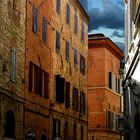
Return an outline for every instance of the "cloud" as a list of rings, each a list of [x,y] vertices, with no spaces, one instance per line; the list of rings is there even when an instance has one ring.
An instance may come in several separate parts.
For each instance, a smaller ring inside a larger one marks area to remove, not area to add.
[[[111,37],[115,37],[124,38],[124,33],[125,32],[121,33],[120,32],[115,30],[112,34]]]
[[[88,0],[80,0],[80,2],[87,12],[88,8]]]
[[[101,2],[102,2],[103,9],[99,9],[94,7],[89,10],[88,13],[90,17],[89,30],[90,31],[92,31],[94,29],[100,29],[98,28],[103,27],[107,28],[123,30],[124,28],[124,10],[117,5],[112,2],[112,0],[108,0],[106,3],[106,0],[102,0]]]
[[[124,43],[120,42],[115,42],[115,43],[123,52],[125,50],[125,46]]]

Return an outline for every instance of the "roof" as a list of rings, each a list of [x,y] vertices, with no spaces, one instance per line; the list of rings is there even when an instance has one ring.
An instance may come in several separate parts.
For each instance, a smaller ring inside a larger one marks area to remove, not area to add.
[[[82,11],[85,15],[89,22],[90,18],[89,15],[87,13],[80,2],[80,0],[76,0],[78,4]]]
[[[102,35],[104,34],[91,34],[93,35],[89,35],[88,44],[88,48],[90,49],[96,47],[105,47],[110,50],[121,60],[123,57],[123,51],[109,38]]]

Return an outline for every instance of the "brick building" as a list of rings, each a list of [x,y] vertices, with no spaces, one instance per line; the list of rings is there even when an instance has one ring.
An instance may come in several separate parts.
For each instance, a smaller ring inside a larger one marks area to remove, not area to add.
[[[106,37],[102,34],[92,34],[94,35],[89,35],[88,48],[89,48],[88,53],[88,124],[89,122],[88,129],[88,136],[89,140],[92,140],[93,138],[97,140],[120,140],[120,134],[118,131],[119,124],[118,122],[118,118],[120,115],[122,111],[121,101],[122,99],[121,92],[122,94],[121,86],[121,82],[119,74],[120,65],[120,61],[123,57],[123,53],[110,39]]]
[[[27,10],[26,25],[26,51],[25,84],[25,93],[24,118],[25,122],[24,130],[24,134],[26,139],[30,139],[31,136],[34,140],[34,138],[38,140],[48,140],[50,132],[49,133],[50,119],[50,97],[51,75],[52,62],[51,57],[52,59],[52,54],[51,52],[53,40],[52,36],[53,34],[52,23],[53,9],[53,5],[52,1],[48,1],[44,0],[40,1],[36,0],[27,0],[27,7],[26,12]]]
[[[86,104],[87,98],[87,68],[88,38],[88,17],[86,13],[80,4],[79,0],[70,0],[72,1],[66,0],[65,1],[59,0],[55,0],[53,4],[54,15],[52,20],[53,22],[53,32],[52,55],[52,72],[50,93],[51,105],[50,123],[52,128],[50,128],[52,135],[52,139],[59,138],[67,140],[71,139],[76,140],[84,139],[85,140],[87,139],[87,108]]]
[[[25,52],[25,29],[26,1],[24,0],[17,1],[13,0],[3,0],[1,1],[0,2],[0,140],[5,140],[9,139],[11,140],[15,139],[18,140],[22,140],[23,138],[23,105],[24,99],[23,101],[24,95],[24,74]]]
[[[88,35],[87,36],[88,28],[88,17],[86,13],[78,0],[67,1],[58,0],[52,1],[41,0],[43,1],[33,0],[27,0],[26,40],[26,51],[25,86],[25,103],[24,108],[25,126],[24,132],[26,140],[30,137],[43,140],[52,139],[66,139],[64,140],[73,139],[87,139],[87,111],[86,107],[87,83],[87,53],[88,49],[87,45]]]

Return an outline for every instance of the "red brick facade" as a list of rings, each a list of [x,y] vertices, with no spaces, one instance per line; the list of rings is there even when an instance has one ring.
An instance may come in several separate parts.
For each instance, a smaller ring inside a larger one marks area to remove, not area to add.
[[[119,124],[117,119],[121,113],[121,105],[120,84],[119,73],[120,65],[120,61],[122,58],[123,54],[121,50],[109,39],[104,37],[94,37],[90,34],[89,39],[88,64],[88,123],[89,123],[88,127],[89,133],[88,132],[89,140],[92,140],[93,136],[97,140],[118,140],[120,139],[120,135],[118,131]],[[109,73],[111,73],[111,82],[109,79]]]

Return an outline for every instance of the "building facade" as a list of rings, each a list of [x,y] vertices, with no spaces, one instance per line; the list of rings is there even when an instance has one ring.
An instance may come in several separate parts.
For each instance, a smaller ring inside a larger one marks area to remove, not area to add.
[[[124,88],[124,114],[124,121],[127,121],[128,123],[128,127],[126,127],[125,126],[124,131],[126,135],[125,139],[128,140],[136,140],[140,139],[140,133],[139,135],[140,127],[139,128],[140,120],[139,101],[140,95],[139,97],[140,82],[139,73],[140,67],[140,63],[139,59],[140,55],[139,53],[140,43],[140,1],[138,0],[125,0],[125,41],[126,39],[125,47],[126,45],[125,52],[125,61],[124,80],[124,84],[123,82]]]
[[[89,140],[95,139],[102,140],[120,140],[121,138],[118,128],[120,127],[119,124],[118,118],[119,118],[122,112],[122,98],[121,81],[119,73],[120,67],[120,61],[123,57],[123,53],[110,39],[106,37],[102,34],[91,34],[93,35],[89,35],[88,44],[88,98],[88,136]]]
[[[87,138],[87,108],[86,104],[87,98],[87,53],[88,49],[87,45],[88,33],[88,17],[86,13],[78,0],[66,1],[59,0],[51,1],[41,0],[43,1],[33,0],[27,0],[26,40],[26,56],[25,79],[25,94],[24,115],[25,119],[24,133],[25,139],[29,139],[54,140],[64,140],[74,139],[81,140],[81,139],[86,140]]]
[[[17,140],[22,140],[23,138],[23,114],[24,92],[24,75],[25,53],[25,27],[26,5],[26,1],[24,0],[18,0],[20,1],[12,0],[5,0],[0,2],[0,56],[0,139],[3,140],[8,140],[8,139],[12,140],[16,139]]]
[[[87,42],[88,36],[88,17],[86,13],[80,4],[79,0],[71,0],[73,1],[65,0],[66,1],[59,0],[55,0],[53,4],[54,15],[52,20],[53,22],[53,29],[52,56],[52,72],[50,93],[51,105],[50,123],[51,128],[50,129],[52,134],[51,139],[80,140],[82,139],[85,140],[87,139],[87,80],[87,60],[88,46]]]

